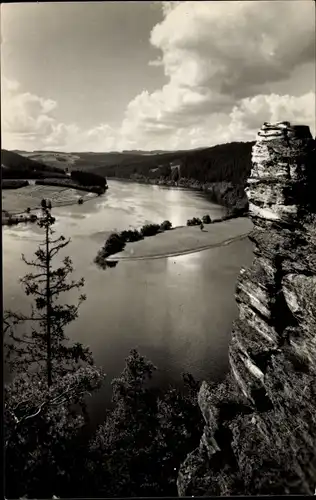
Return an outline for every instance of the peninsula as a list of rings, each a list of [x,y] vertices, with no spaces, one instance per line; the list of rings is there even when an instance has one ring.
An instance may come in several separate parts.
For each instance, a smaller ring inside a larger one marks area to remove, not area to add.
[[[202,232],[199,226],[187,226],[177,227],[168,231],[162,232],[154,236],[148,237],[136,242],[127,243],[123,251],[115,254],[107,258],[108,261],[152,259],[186,254],[208,249],[228,244],[239,239],[245,238],[249,234],[253,227],[252,221],[245,217],[240,217],[211,224],[205,225]]]

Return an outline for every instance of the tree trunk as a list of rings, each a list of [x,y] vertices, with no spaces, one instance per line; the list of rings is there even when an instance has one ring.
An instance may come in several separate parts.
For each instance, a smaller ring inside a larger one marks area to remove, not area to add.
[[[51,323],[50,300],[50,269],[49,246],[49,226],[47,223],[46,228],[46,288],[47,310],[47,368],[47,380],[49,388],[52,384],[52,368],[51,345]]]

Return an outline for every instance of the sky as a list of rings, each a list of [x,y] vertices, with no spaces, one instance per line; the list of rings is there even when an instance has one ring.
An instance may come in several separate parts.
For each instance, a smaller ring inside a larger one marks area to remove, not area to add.
[[[136,2],[130,1],[71,3],[15,3],[1,5],[1,133],[2,148],[24,150],[52,150],[70,152],[92,151],[99,152],[130,150],[171,150],[207,147],[222,143],[253,140],[262,123],[287,120],[295,124],[307,124],[315,137],[315,4],[313,0],[227,1],[211,1]]]

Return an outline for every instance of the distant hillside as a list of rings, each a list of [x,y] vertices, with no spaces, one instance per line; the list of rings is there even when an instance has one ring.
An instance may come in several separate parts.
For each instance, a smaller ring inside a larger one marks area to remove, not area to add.
[[[81,169],[72,169],[70,173],[67,172],[65,163],[62,168],[49,163],[48,159],[58,162],[61,158],[63,162],[67,161],[63,154],[46,152],[45,154],[37,153],[24,153],[21,155],[13,151],[1,150],[1,167],[2,187],[11,189],[21,187],[19,180],[37,179],[36,183],[46,185],[55,185],[76,187],[101,194],[108,188],[106,178],[103,176],[91,171],[88,172]],[[43,160],[47,161],[45,164]]]
[[[230,207],[238,206],[246,208],[247,200],[244,190],[246,180],[250,173],[251,167],[251,152],[254,142],[235,142],[207,148],[199,148],[194,150],[144,153],[140,151],[132,151],[101,153],[66,153],[62,152],[36,151],[31,153],[23,152],[24,157],[52,167],[67,167],[69,171],[79,170],[101,175],[105,177],[128,179],[144,182],[191,187],[198,189],[203,189],[210,193],[214,201]]]
[[[130,155],[117,153],[109,156],[100,154],[92,158],[84,153],[79,153],[80,159],[76,164],[77,168],[81,167],[109,177],[131,178],[135,174],[152,177],[160,177],[171,178],[174,167],[178,167],[178,176],[183,178],[196,180],[203,183],[208,182],[231,182],[235,184],[243,184],[250,173],[251,165],[251,152],[254,142],[238,143],[236,142],[203,149],[163,153],[156,155]],[[156,174],[152,175],[153,169],[157,169]]]
[[[2,149],[1,152],[1,162],[2,178],[21,178],[22,175],[27,178],[32,177],[41,177],[46,176],[52,174],[57,175],[64,175],[64,169],[49,165],[43,162],[39,161],[35,161],[34,159],[26,157],[24,153],[22,155],[15,152]]]
[[[162,152],[150,154],[143,154],[139,152],[83,153],[37,152],[22,154],[28,158],[53,166],[67,166],[71,169],[85,170],[109,177],[131,178],[134,174],[152,177],[151,170],[158,168],[157,176],[169,177],[173,165],[178,165],[180,177],[197,180],[201,182],[216,182],[227,181],[240,184],[244,182],[250,172],[251,164],[251,150],[254,142],[235,142],[219,145],[209,148],[200,148],[196,150],[169,152]]]

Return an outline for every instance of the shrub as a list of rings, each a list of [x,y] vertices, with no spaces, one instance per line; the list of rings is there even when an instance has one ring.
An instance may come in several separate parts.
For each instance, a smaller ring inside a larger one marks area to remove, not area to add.
[[[170,230],[172,228],[172,224],[169,220],[165,220],[160,226],[161,230],[163,231]]]
[[[125,243],[130,242],[134,242],[143,239],[143,237],[139,231],[137,230],[123,230],[119,235],[120,237]]]
[[[77,170],[73,170],[71,173],[71,178],[78,182],[78,183],[83,185],[86,186],[99,186],[103,188],[104,189],[106,188],[107,184],[106,178],[100,175],[90,172],[81,171]]]
[[[143,239],[143,237],[140,231],[139,231],[135,229],[135,230],[132,231],[132,237],[131,241],[138,241],[142,239]]]
[[[234,207],[230,209],[229,209],[227,213],[227,217],[230,218],[237,218],[245,214],[246,210],[245,207],[237,208],[238,207]]]
[[[200,218],[198,218],[194,217],[193,219],[189,219],[187,222],[187,226],[191,226],[200,225],[202,222]]]
[[[129,236],[130,231],[126,230],[125,230],[120,233],[119,234],[120,237],[125,243],[131,241],[129,240],[130,234]]]
[[[209,224],[211,223],[211,219],[209,215],[207,214],[208,215],[204,215],[202,218],[202,222],[205,224]]]
[[[160,225],[158,224],[146,224],[141,228],[141,232],[142,236],[151,236],[155,235],[159,232],[160,228]]]
[[[103,249],[104,249],[105,254],[108,256],[115,253],[119,252],[123,250],[125,246],[125,242],[124,241],[120,234],[116,233],[112,233],[106,241]]]

